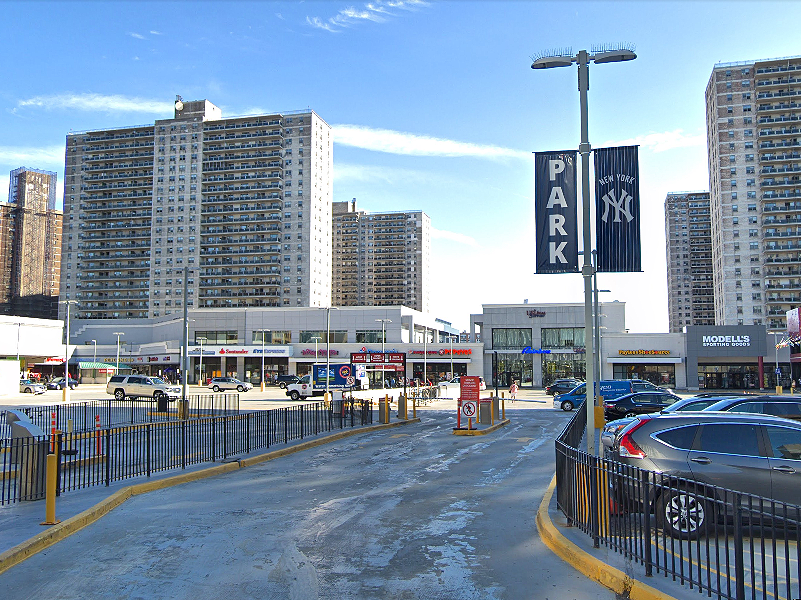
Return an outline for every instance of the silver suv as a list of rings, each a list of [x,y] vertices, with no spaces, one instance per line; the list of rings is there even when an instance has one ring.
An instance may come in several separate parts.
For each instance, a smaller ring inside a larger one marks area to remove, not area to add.
[[[240,392],[245,392],[253,388],[252,383],[244,382],[232,377],[218,377],[212,379],[208,385],[208,388],[216,392],[222,391],[230,389],[235,389]]]
[[[107,393],[113,395],[115,399],[121,401],[127,398],[152,398],[155,402],[165,396],[171,401],[181,398],[181,387],[167,382],[157,377],[134,375],[118,375],[112,376],[107,385]]]

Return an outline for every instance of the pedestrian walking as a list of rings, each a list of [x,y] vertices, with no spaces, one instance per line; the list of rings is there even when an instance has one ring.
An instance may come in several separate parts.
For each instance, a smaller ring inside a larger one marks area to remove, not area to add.
[[[512,402],[515,402],[517,393],[519,388],[518,387],[517,381],[513,381],[513,382],[510,387],[509,391]]]

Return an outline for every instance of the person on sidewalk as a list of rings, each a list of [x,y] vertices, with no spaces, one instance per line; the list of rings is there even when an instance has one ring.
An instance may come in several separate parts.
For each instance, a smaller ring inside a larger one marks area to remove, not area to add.
[[[512,385],[511,385],[509,390],[510,396],[512,402],[515,402],[517,393],[519,388],[518,387],[517,381],[513,381]]]

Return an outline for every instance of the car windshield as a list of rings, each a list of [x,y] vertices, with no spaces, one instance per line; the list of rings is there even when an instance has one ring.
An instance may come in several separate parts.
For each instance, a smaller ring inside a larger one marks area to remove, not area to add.
[[[160,378],[154,377],[149,378],[151,379],[154,384],[161,385],[167,385],[167,382]]]

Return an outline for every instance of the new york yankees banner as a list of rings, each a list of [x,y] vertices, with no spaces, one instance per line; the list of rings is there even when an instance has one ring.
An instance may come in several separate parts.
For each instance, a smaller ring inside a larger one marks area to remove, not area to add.
[[[536,273],[578,273],[578,241],[576,152],[572,151],[535,153],[535,211],[536,233]]]
[[[595,149],[595,175],[597,272],[641,272],[641,253],[639,195],[638,146],[619,147]]]

